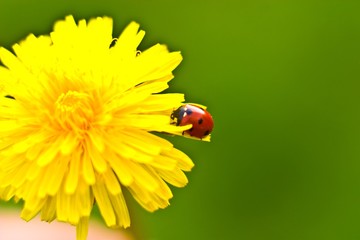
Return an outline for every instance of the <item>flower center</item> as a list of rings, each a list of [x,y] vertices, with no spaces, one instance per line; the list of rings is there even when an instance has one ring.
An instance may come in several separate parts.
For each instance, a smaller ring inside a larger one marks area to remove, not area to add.
[[[67,129],[80,130],[84,130],[88,129],[89,124],[92,119],[94,114],[91,105],[91,99],[89,94],[75,91],[69,91],[65,93],[62,93],[58,98],[56,102],[56,117],[61,126]]]

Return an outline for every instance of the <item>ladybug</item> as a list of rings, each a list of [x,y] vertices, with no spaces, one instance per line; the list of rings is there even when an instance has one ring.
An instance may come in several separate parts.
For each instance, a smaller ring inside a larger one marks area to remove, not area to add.
[[[172,112],[171,118],[177,126],[184,126],[192,123],[192,128],[183,132],[183,136],[186,133],[193,137],[202,139],[210,134],[214,126],[213,119],[210,113],[203,108],[199,106],[191,104],[186,104],[181,106],[177,109]]]

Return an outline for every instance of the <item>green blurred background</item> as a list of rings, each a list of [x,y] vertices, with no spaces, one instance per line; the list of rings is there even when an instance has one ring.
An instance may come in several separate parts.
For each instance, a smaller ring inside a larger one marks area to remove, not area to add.
[[[190,182],[185,189],[173,188],[174,196],[168,209],[149,214],[130,199],[134,231],[140,231],[139,240],[196,240],[200,239],[289,240],[345,240],[360,239],[360,16],[360,1],[354,0],[300,1],[272,0],[223,1],[217,0],[180,1],[168,0],[101,0],[97,1],[83,0],[0,0],[0,45],[7,47],[24,38],[28,33],[45,34],[51,31],[54,21],[72,13],[76,19],[107,15],[114,18],[114,36],[118,35],[126,24],[133,20],[138,21],[147,34],[139,49],[144,49],[158,42],[166,43],[171,50],[181,50],[185,60],[175,72],[176,78],[171,84],[170,92],[185,92],[188,102],[197,102],[207,105],[215,120],[212,142],[208,143],[175,137],[170,140],[194,160],[196,167],[188,175]]]

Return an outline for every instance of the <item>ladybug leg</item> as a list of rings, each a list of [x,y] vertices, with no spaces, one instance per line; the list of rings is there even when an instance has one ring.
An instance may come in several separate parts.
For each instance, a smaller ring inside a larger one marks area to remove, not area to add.
[[[189,131],[190,135],[191,135],[192,130],[193,132],[194,127],[192,127],[188,130],[186,131]]]

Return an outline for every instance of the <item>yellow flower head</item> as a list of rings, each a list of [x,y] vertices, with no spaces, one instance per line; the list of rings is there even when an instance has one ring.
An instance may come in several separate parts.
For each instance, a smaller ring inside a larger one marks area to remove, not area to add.
[[[4,48],[0,48],[0,59],[4,66],[0,66],[0,92],[4,97],[0,97],[0,197],[5,200],[13,198],[22,200],[24,204],[21,216],[27,221],[40,213],[42,220],[49,222],[57,219],[77,226],[78,239],[85,239],[87,234],[87,223],[94,203],[98,204],[101,213],[107,225],[113,227],[128,227],[131,223],[122,191],[123,187],[127,188],[138,202],[150,212],[168,206],[172,193],[166,182],[180,188],[188,183],[184,171],[190,171],[194,164],[190,159],[166,140],[151,133],[152,131],[180,134],[192,126],[171,126],[169,116],[184,100],[183,94],[158,94],[168,87],[167,83],[173,78],[172,72],[182,60],[180,52],[169,52],[165,46],[158,44],[140,53],[137,48],[144,35],[144,31],[138,31],[139,25],[134,22],[130,23],[115,43],[112,38],[112,19],[106,17],[90,20],[87,25],[83,19],[77,25],[71,15],[55,24],[53,32],[48,35],[37,37],[30,35],[22,42],[13,46],[14,54]]]

